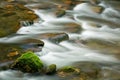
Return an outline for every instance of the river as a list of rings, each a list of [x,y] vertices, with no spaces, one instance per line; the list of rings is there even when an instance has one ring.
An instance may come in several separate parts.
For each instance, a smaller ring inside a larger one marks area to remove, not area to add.
[[[41,52],[36,52],[36,53],[44,63],[45,65],[56,64],[58,68],[62,67],[63,66],[72,65],[76,63],[84,62],[102,64],[101,68],[104,76],[101,77],[100,80],[120,80],[120,77],[111,77],[113,76],[120,75],[120,20],[120,10],[119,12],[120,6],[116,5],[120,3],[119,1],[113,1],[115,0],[107,2],[102,0],[99,4],[95,5],[91,5],[90,3],[84,3],[78,4],[71,10],[66,10],[66,15],[57,18],[53,11],[57,10],[53,8],[47,9],[31,8],[31,6],[34,7],[32,6],[40,5],[40,3],[36,3],[32,4],[32,3],[25,5],[30,8],[40,17],[39,21],[35,22],[33,25],[27,26],[22,26],[17,32],[17,34],[23,34],[29,35],[45,33],[51,33],[49,32],[55,33],[55,32],[59,33],[64,32],[68,34],[69,38],[70,39],[59,43],[54,43],[48,40],[44,39],[41,40],[45,43],[45,44]],[[56,76],[35,75],[27,74],[29,73],[24,73],[17,71],[9,70],[5,70],[7,71],[0,71],[0,80],[68,80],[66,79],[61,79]],[[94,6],[101,6],[105,9],[104,10],[98,13],[99,12],[95,10]],[[67,24],[76,24],[78,25],[77,31],[75,26],[75,28],[70,27],[66,27]],[[9,40],[14,40],[21,38],[20,36],[16,36],[16,38],[12,37],[9,38]],[[50,4],[58,4],[54,2]],[[82,30],[78,30],[80,28],[82,28]],[[0,41],[4,40],[4,38],[0,40]],[[22,36],[24,39],[24,35]],[[100,79],[95,79],[98,80]]]

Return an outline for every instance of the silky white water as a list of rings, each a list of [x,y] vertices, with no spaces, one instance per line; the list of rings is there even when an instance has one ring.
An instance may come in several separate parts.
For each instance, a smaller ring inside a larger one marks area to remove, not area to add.
[[[115,56],[117,55],[113,54],[106,54],[99,50],[92,49],[78,41],[81,40],[88,40],[93,39],[108,42],[113,44],[116,45],[116,43],[120,43],[120,26],[119,22],[120,18],[118,18],[120,13],[112,8],[107,8],[100,14],[96,13],[92,8],[90,4],[86,3],[82,3],[84,4],[79,4],[76,6],[75,6],[73,10],[68,11],[68,14],[72,14],[70,15],[74,18],[72,20],[69,16],[65,16],[60,18],[56,18],[56,17],[52,11],[48,10],[40,10],[38,9],[34,10],[36,14],[40,17],[40,20],[32,25],[30,26],[22,26],[20,30],[18,30],[17,34],[25,34],[27,35],[15,36],[8,37],[2,38],[1,37],[0,42],[12,42],[21,40],[25,38],[37,38],[32,35],[43,33],[53,32],[51,33],[58,32],[65,32],[68,34],[69,38],[69,40],[61,42],[62,43],[57,44],[53,43],[48,40],[42,39],[42,40],[45,44],[41,52],[35,52],[44,63],[45,65],[56,64],[58,68],[63,66],[70,65],[76,62],[88,61],[92,62],[109,63],[120,63],[120,59]],[[0,80],[47,80],[50,78],[56,80],[60,80],[55,77],[45,76],[31,76],[28,74],[27,73],[25,74],[21,72],[8,70],[6,71],[1,71],[0,74]],[[83,29],[84,30],[78,33],[72,33],[66,30],[64,24],[66,24],[67,23],[74,23],[80,25]],[[101,27],[99,28],[95,26],[91,25],[91,23],[96,25],[100,25]],[[111,19],[111,15],[113,18],[115,19]],[[69,41],[71,40],[75,41],[73,42]],[[118,16],[116,17],[113,16]]]

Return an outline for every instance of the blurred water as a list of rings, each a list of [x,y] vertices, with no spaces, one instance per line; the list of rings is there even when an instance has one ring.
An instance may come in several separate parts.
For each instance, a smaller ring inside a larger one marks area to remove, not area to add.
[[[111,7],[105,6],[105,2],[104,1],[99,4],[100,5],[106,8],[105,9],[101,14],[95,12],[92,5],[88,3],[85,3],[79,4],[72,9],[66,12],[72,16],[66,16],[59,18],[56,17],[53,11],[50,10],[52,9],[46,10],[42,10],[36,9],[34,10],[36,14],[40,17],[40,20],[32,25],[27,27],[23,26],[17,33],[18,34],[27,34],[25,35],[10,37],[1,38],[0,41],[1,42],[15,41],[21,39],[32,37],[33,37],[34,39],[33,34],[42,33],[53,32],[66,32],[69,36],[70,39],[67,41],[61,42],[60,44],[56,44],[51,42],[48,40],[43,40],[45,44],[44,49],[43,47],[42,52],[38,52],[36,53],[44,63],[46,65],[55,64],[59,67],[58,68],[66,65],[70,65],[73,63],[83,61],[99,62],[104,63],[116,63],[120,64],[120,58],[116,57],[116,54],[104,54],[108,52],[107,51],[103,53],[103,51],[99,50],[92,49],[80,42],[81,40],[85,40],[88,41],[92,39],[95,40],[99,40],[103,42],[107,42],[113,44],[114,47],[117,44],[115,43],[120,43],[120,25],[119,20],[120,20],[119,16],[120,12],[110,6]],[[0,74],[0,80],[47,80],[50,78],[53,80],[60,80],[60,79],[54,76],[50,77],[51,76],[30,76],[29,74],[25,74],[21,72],[8,70],[6,71],[1,71]],[[74,23],[79,25],[81,26],[78,26],[83,28],[83,31],[79,33],[73,33],[69,32],[65,29],[64,29],[66,22],[67,24],[72,23]],[[120,49],[120,44],[118,44],[118,49]],[[110,3],[109,3],[110,5],[112,4]],[[72,19],[70,18],[73,17]],[[99,26],[101,27],[96,27]]]

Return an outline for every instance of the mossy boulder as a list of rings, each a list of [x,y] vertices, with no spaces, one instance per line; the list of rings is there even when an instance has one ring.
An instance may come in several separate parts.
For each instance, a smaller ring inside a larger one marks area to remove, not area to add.
[[[22,38],[22,36],[19,40],[15,40],[19,38],[17,38],[11,41],[11,39],[12,39],[17,36],[12,35],[14,36],[9,36],[9,39],[1,41],[0,44],[0,70],[2,70],[7,69],[5,70],[9,69],[9,66],[19,57],[24,53],[29,51],[36,52],[40,52],[41,51],[43,46],[44,46],[44,42],[40,40],[27,38]],[[16,35],[20,37],[21,36],[23,35]]]
[[[50,75],[55,73],[56,71],[56,65],[54,64],[50,64],[52,65],[49,65],[46,71],[46,74]]]
[[[27,52],[25,53],[14,62],[11,67],[13,69],[17,69],[23,72],[33,73],[36,72],[40,72],[41,71],[43,67],[43,63],[42,62],[37,55],[36,55],[32,52]]]
[[[24,53],[28,51],[36,52],[40,52],[41,51],[43,46],[44,46],[44,42],[40,40],[27,38],[23,38],[21,37],[18,41],[18,38],[13,40],[14,41],[9,41],[15,37],[17,36],[9,36],[7,37],[12,37],[6,40],[1,41],[0,44],[0,64],[4,63],[8,63],[10,61],[14,61]],[[20,38],[20,35],[16,35],[19,36]]]

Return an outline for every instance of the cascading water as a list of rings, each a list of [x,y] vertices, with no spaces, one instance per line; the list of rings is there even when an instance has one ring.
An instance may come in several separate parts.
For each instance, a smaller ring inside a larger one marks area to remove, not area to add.
[[[59,67],[57,68],[67,65],[72,65],[73,63],[80,62],[88,61],[89,62],[108,63],[113,64],[117,63],[118,65],[116,66],[119,66],[120,64],[120,58],[117,58],[117,55],[113,53],[114,54],[108,53],[111,51],[104,50],[98,47],[97,50],[95,46],[91,45],[83,44],[82,41],[85,41],[85,43],[98,44],[99,46],[99,43],[90,42],[91,40],[100,41],[100,43],[107,44],[109,47],[109,43],[113,46],[113,50],[117,46],[116,52],[117,50],[119,54],[120,52],[120,28],[118,11],[112,8],[105,8],[105,10],[100,14],[96,13],[89,3],[81,3],[83,4],[78,4],[73,10],[65,11],[72,16],[65,16],[60,18],[56,18],[52,11],[48,10],[34,10],[37,15],[41,18],[39,22],[32,24],[34,25],[28,26],[24,26],[16,33],[19,34],[27,34],[25,35],[18,36],[12,37],[13,36],[9,37],[2,38],[1,37],[0,42],[4,41],[8,42],[9,41],[13,41],[13,42],[22,38],[31,37],[37,33],[57,32],[65,32],[69,35],[69,39],[68,41],[64,41],[58,44],[53,43],[48,40],[43,40],[45,44],[41,52],[38,52],[36,53],[45,64],[46,65],[55,64]],[[60,80],[60,79],[54,76],[36,76],[32,75],[32,76],[26,73],[25,74],[21,72],[8,70],[6,71],[1,71],[0,74],[0,80],[47,80],[50,78],[54,80]],[[81,32],[76,33],[72,33],[68,31],[64,28],[66,23],[74,23],[80,25],[78,26],[83,28],[83,31]],[[114,70],[119,72],[117,73],[120,73],[119,68],[113,67],[111,68]],[[114,80],[109,78],[108,78],[106,79],[101,79],[104,80]],[[100,26],[98,29],[97,25],[101,25]],[[100,3],[100,5],[104,5],[105,4]],[[111,17],[114,17],[114,19],[111,19]],[[109,68],[112,66],[108,66],[107,68]],[[75,19],[71,19],[71,17],[72,17]],[[104,69],[107,67],[104,67],[102,68]],[[106,72],[106,74],[104,73],[106,76],[107,74]],[[108,49],[109,50],[112,48]]]

